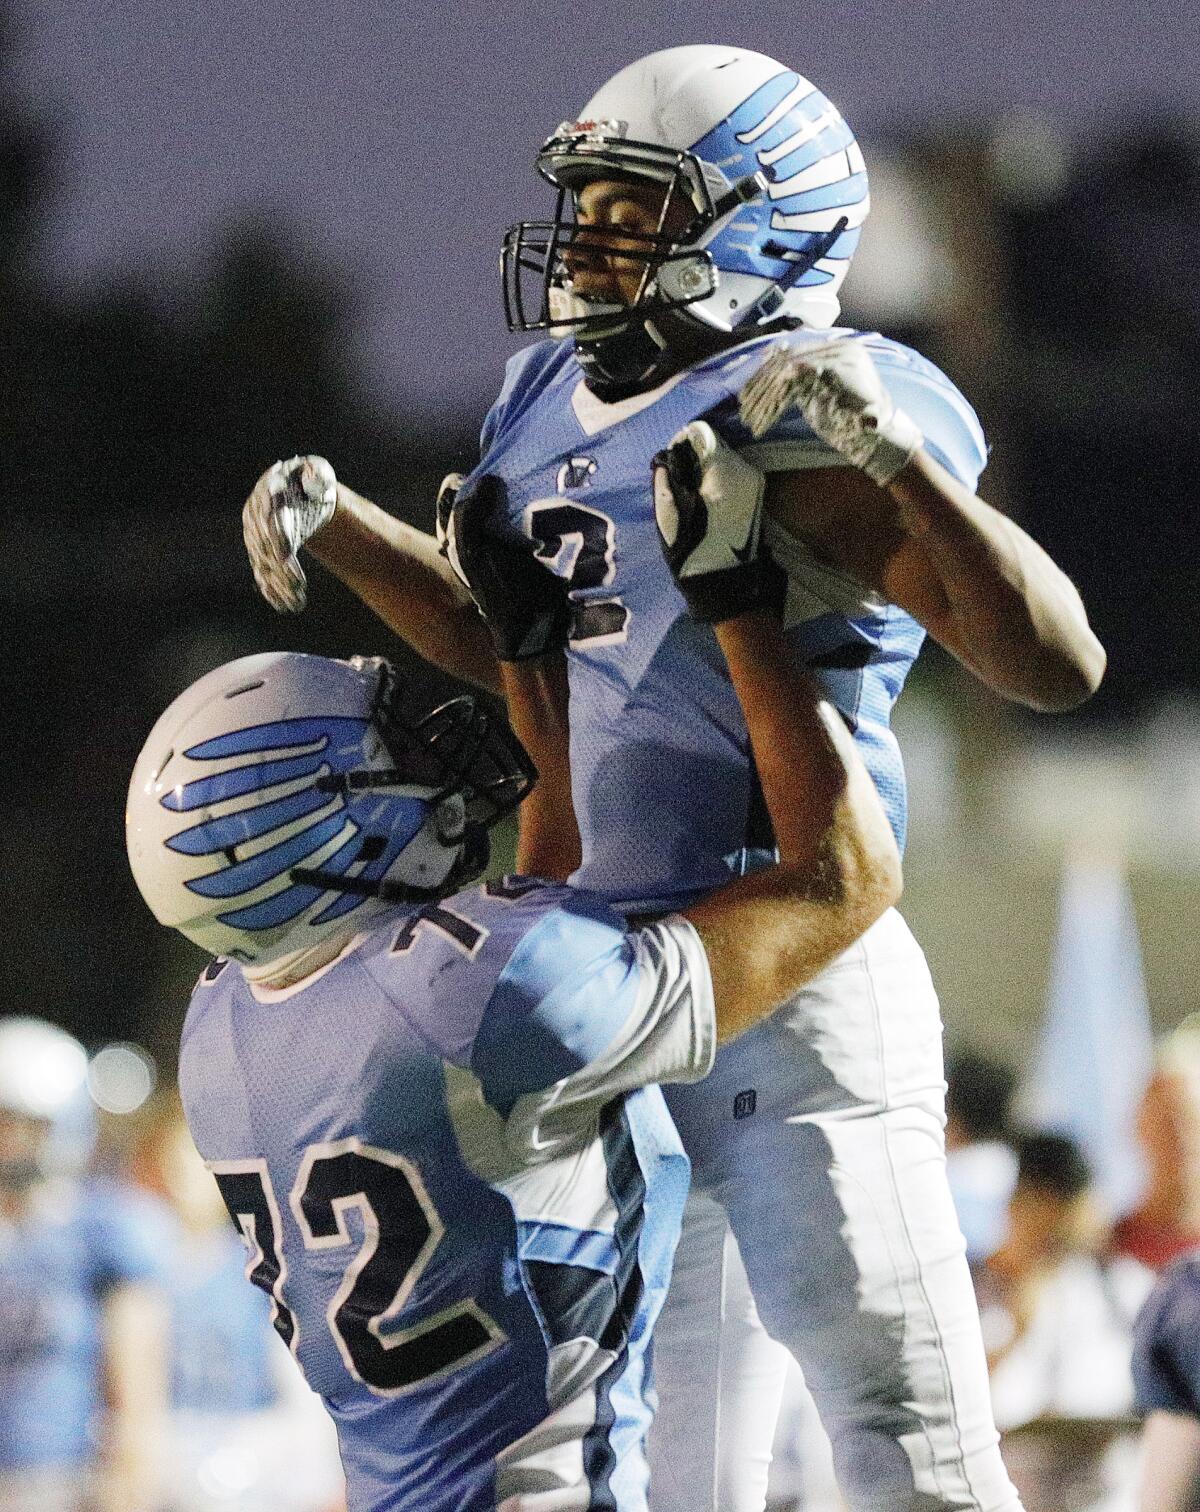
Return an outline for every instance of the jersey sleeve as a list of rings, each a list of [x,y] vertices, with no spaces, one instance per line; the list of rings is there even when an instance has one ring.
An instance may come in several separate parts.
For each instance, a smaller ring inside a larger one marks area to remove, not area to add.
[[[1142,1414],[1162,1410],[1200,1416],[1200,1268],[1195,1260],[1188,1260],[1171,1267],[1158,1282],[1138,1316],[1134,1329],[1133,1373],[1136,1409]]]
[[[522,349],[509,358],[501,391],[485,417],[480,440],[480,458],[486,461],[489,451],[510,422],[519,417],[537,387],[538,380],[548,365],[552,364],[557,350],[563,344],[542,340]]]
[[[878,335],[855,335],[844,338],[866,342],[880,377],[898,408],[904,410],[922,431],[925,449],[963,485],[974,491],[987,460],[987,445],[976,413],[961,393],[937,367],[912,350]],[[795,408],[783,416],[766,436],[755,440],[738,418],[736,405],[726,405],[711,421],[727,442],[766,472],[789,471],[851,465],[846,458],[815,434]],[[773,347],[763,346],[764,357]],[[755,369],[746,367],[746,379]]]
[[[510,1146],[527,1158],[547,1159],[588,1134],[601,1107],[617,1095],[660,1081],[694,1081],[707,1074],[715,1054],[716,1034],[711,978],[702,942],[688,922],[676,916],[641,931],[626,933],[615,914],[607,921],[565,908],[543,920],[521,943],[495,987],[475,1041],[471,1065],[488,1103],[506,1119]]]

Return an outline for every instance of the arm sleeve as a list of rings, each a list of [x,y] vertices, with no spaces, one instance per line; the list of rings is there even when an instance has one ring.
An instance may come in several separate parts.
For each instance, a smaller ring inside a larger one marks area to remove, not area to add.
[[[698,1080],[710,1070],[717,1045],[711,976],[701,939],[689,923],[677,915],[612,942],[608,951],[559,979],[539,1001],[515,1012],[498,983],[472,1063],[488,1102],[506,1118],[509,1145],[526,1159],[547,1159],[589,1135],[601,1107],[616,1096],[653,1083]]]
[[[1133,1373],[1136,1409],[1142,1414],[1162,1410],[1200,1416],[1200,1274],[1192,1263],[1170,1269],[1157,1285],[1138,1316],[1134,1329]]]

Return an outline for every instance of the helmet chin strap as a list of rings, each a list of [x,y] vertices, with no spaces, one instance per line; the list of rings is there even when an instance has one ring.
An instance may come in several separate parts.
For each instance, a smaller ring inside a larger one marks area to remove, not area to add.
[[[428,887],[419,887],[386,879],[377,880],[341,875],[316,868],[297,867],[290,869],[290,879],[296,883],[318,886],[328,890],[390,902],[419,905],[438,900],[477,878],[490,860],[490,838],[486,824],[468,822],[464,827],[459,853],[440,882]]]
[[[576,356],[588,388],[604,402],[616,402],[651,389],[700,362],[746,342],[767,335],[796,328],[800,323],[795,317],[786,316],[758,324],[744,322],[730,330],[721,330],[687,314],[685,310],[659,311],[625,331],[590,342],[575,341]]]

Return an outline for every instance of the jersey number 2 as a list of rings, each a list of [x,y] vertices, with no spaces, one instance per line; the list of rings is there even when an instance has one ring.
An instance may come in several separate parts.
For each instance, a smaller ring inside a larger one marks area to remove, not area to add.
[[[579,591],[605,587],[615,579],[615,523],[599,510],[575,503],[547,500],[531,504],[526,511],[526,527],[535,544],[535,555],[559,576],[566,578],[572,599],[568,640],[573,646],[618,644],[626,640],[630,611],[618,596],[578,596]]]
[[[329,1325],[347,1369],[376,1394],[395,1395],[474,1362],[504,1340],[504,1333],[473,1300],[465,1300],[403,1327],[403,1313],[445,1230],[416,1167],[402,1156],[349,1139],[311,1146],[305,1153],[289,1202],[304,1245],[309,1250],[343,1248],[354,1244],[346,1220],[347,1212],[357,1210],[363,1239],[343,1271],[341,1283],[327,1312]],[[212,1168],[221,1193],[251,1252],[246,1276],[271,1295],[275,1328],[295,1353],[298,1341],[296,1319],[284,1300],[286,1271],[279,1209],[264,1161],[219,1163]]]

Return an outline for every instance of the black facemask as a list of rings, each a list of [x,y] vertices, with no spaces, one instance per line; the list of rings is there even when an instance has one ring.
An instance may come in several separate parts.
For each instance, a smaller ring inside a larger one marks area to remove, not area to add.
[[[403,708],[400,681],[390,664],[382,661],[372,717],[394,766],[386,769],[366,768],[330,776],[317,784],[331,790],[359,791],[410,784],[433,789],[432,808],[452,797],[461,799],[463,822],[460,834],[440,837],[448,845],[460,843],[460,852],[448,875],[435,887],[422,889],[385,881],[370,881],[302,867],[291,869],[292,881],[399,902],[425,902],[450,893],[476,878],[486,867],[490,854],[489,829],[519,805],[537,779],[536,768],[508,724],[467,694],[451,699],[419,718],[411,718]]]

